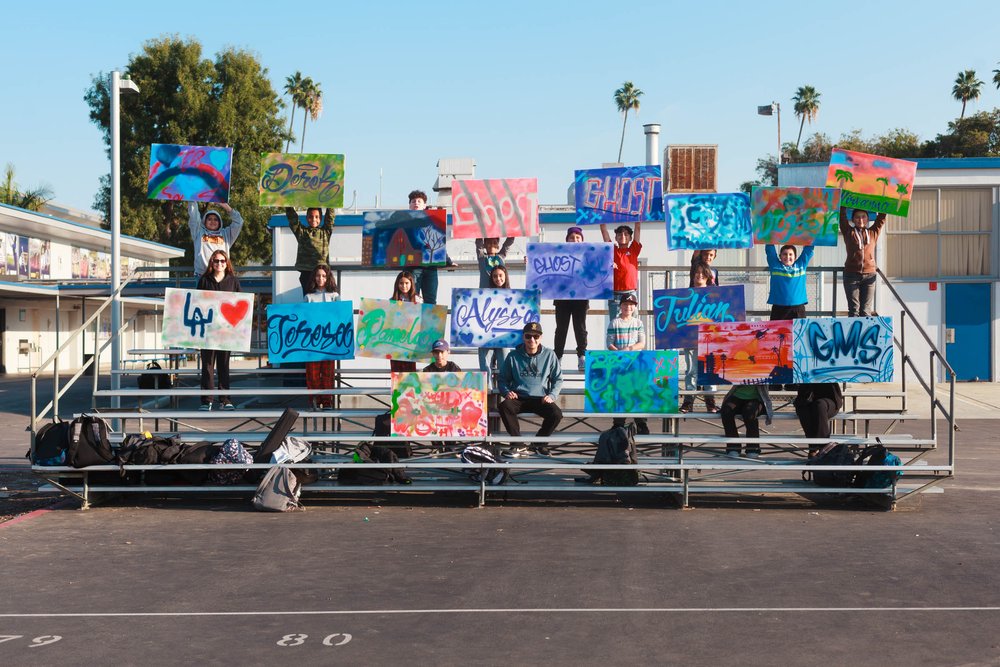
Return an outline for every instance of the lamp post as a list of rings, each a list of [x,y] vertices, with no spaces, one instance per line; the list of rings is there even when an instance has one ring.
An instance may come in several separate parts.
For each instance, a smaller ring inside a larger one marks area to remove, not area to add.
[[[772,102],[770,105],[758,106],[757,111],[758,115],[763,115],[767,116],[776,115],[777,121],[777,163],[779,166],[782,162],[780,124],[780,103]]]
[[[120,376],[117,372],[121,366],[121,345],[118,333],[122,325],[121,299],[118,293],[121,283],[120,269],[121,181],[120,146],[120,92],[140,93],[138,86],[127,78],[122,78],[118,70],[111,72],[111,83],[110,87],[111,99],[110,110],[111,118],[111,289],[113,294],[111,308],[112,356],[111,388],[116,390],[120,388]],[[112,408],[120,407],[120,398],[116,396],[112,398]]]

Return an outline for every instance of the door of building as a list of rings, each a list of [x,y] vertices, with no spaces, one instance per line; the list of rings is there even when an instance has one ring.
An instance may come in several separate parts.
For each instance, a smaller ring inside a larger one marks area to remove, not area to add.
[[[945,288],[945,357],[954,370],[959,381],[991,381],[992,356],[991,347],[991,332],[992,310],[991,283],[946,283]]]

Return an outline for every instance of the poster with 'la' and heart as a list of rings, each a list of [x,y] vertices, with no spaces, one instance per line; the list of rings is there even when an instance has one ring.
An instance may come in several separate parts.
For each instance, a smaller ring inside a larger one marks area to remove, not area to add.
[[[172,347],[237,351],[246,351],[250,349],[250,338],[253,315],[254,294],[168,288],[165,291],[163,324],[161,343],[164,347]]]

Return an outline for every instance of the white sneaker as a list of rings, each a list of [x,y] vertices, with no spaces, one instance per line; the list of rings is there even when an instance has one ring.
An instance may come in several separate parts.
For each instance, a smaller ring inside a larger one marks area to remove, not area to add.
[[[204,411],[209,411],[213,408],[211,403],[204,403],[200,405],[199,410]]]
[[[760,452],[758,451],[748,451],[746,454],[746,458],[753,459],[759,459],[760,457]]]
[[[507,458],[518,458],[523,456],[528,453],[528,447],[512,447],[502,453],[502,457]]]

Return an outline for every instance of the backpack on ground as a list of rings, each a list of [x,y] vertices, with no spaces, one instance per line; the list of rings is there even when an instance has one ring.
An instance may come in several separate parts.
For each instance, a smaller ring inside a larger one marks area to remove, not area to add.
[[[823,466],[848,466],[855,465],[856,461],[850,446],[844,443],[833,442],[828,444],[814,454],[808,461],[808,465]],[[816,470],[803,472],[803,479],[811,478],[817,485],[827,487],[851,487],[854,481],[855,471],[845,470]]]
[[[593,464],[634,464],[638,463],[635,441],[635,426],[633,422],[625,426],[616,426],[604,432],[600,435]],[[587,471],[593,483],[611,486],[636,486],[639,482],[639,470],[622,469],[620,470],[605,470]]]
[[[30,459],[32,454],[30,448],[25,456],[31,460],[32,464],[43,466],[58,466],[66,464],[66,460],[72,422],[54,421],[42,426],[35,434],[34,458]]]
[[[225,441],[219,451],[213,458],[210,463],[219,466],[248,465],[253,463],[253,459],[243,446],[241,442],[232,438]],[[248,471],[247,467],[236,470],[211,470],[209,476],[209,482],[218,485],[232,485],[241,483]]]
[[[276,465],[268,470],[256,491],[252,501],[254,508],[261,511],[286,512],[303,508],[299,500],[301,485],[293,470],[287,467]]]
[[[388,483],[408,484],[412,482],[404,471],[398,468],[380,468],[374,467],[340,468],[337,475],[338,484],[345,485],[380,485]],[[386,447],[365,443],[361,443],[352,454],[352,463],[398,463],[399,459],[394,451]]]
[[[138,388],[143,390],[162,389],[170,389],[173,385],[172,379],[170,374],[143,373],[139,377],[137,381]],[[157,361],[150,361],[146,366],[146,370],[163,370]]]
[[[376,417],[372,436],[378,436],[387,437],[391,435],[391,412],[388,411]],[[412,447],[409,441],[401,441],[397,442],[383,442],[379,444],[390,449],[401,459],[412,457]]]
[[[496,448],[490,445],[471,445],[464,448],[460,455],[461,461],[472,464],[490,464],[503,463],[497,453]],[[469,475],[471,480],[477,483],[484,482],[488,485],[502,485],[509,479],[509,470],[504,468],[487,468],[485,469],[471,469],[466,471]]]
[[[183,446],[178,440],[176,436],[166,437],[152,435],[147,432],[128,435],[115,452],[115,462],[121,467],[127,465],[154,465],[175,463],[183,451]]]
[[[901,476],[903,472],[887,471],[863,471],[857,473],[854,482],[855,488],[882,489],[891,489],[895,481]],[[902,462],[899,457],[891,453],[880,443],[866,447],[859,456],[857,460],[857,465],[879,466],[901,466]]]
[[[113,463],[115,458],[108,439],[108,426],[106,421],[100,417],[84,414],[71,422],[71,426],[68,446],[66,454],[66,462],[73,467],[80,468],[95,465],[104,465]]]

